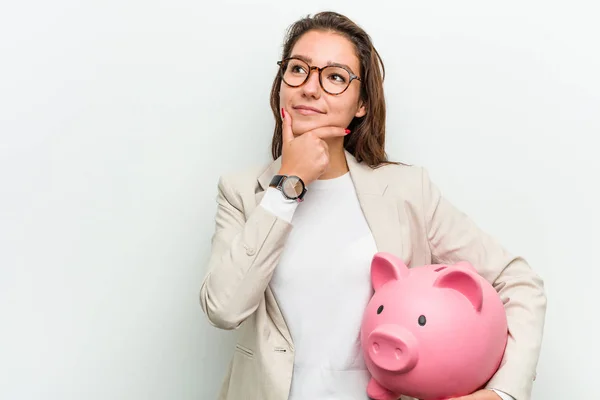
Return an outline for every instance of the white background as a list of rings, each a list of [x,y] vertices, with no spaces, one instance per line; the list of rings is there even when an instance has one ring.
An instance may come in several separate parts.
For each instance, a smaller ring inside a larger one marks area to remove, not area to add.
[[[233,332],[223,332],[209,326],[199,306],[198,292],[205,269],[214,222],[216,185],[219,174],[268,160],[273,121],[267,100],[286,27],[298,17],[328,8],[345,13],[368,30],[385,61],[388,108],[388,152],[392,159],[426,166],[446,196],[517,254],[524,255],[545,280],[549,298],[546,330],[534,393],[534,399],[590,399],[598,397],[598,300],[599,184],[598,137],[600,133],[600,28],[596,2],[465,1],[391,2],[362,1],[232,2],[111,0],[95,1],[2,1],[0,21],[0,398],[8,400],[201,400],[215,398],[232,351]]]

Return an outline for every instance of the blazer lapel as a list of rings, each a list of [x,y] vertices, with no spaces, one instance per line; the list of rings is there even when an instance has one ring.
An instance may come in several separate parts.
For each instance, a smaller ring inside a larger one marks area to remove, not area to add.
[[[369,226],[377,246],[378,251],[385,252],[390,252],[400,257],[403,253],[403,242],[401,225],[397,199],[392,196],[386,196],[387,183],[377,171],[362,163],[358,163],[354,156],[346,151],[346,158],[349,169],[362,210]]]

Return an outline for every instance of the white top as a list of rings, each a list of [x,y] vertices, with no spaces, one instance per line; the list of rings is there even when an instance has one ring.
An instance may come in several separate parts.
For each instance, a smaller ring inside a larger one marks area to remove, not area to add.
[[[261,202],[261,206],[280,218],[292,223],[293,227],[278,265],[275,270],[270,284],[290,331],[296,350],[291,390],[289,400],[369,400],[366,391],[370,375],[364,363],[360,343],[360,327],[364,309],[373,293],[370,278],[370,262],[377,250],[375,242],[361,209],[350,174],[346,174],[340,177],[328,180],[318,180],[311,183],[302,203],[285,199],[280,191],[274,188],[268,188]],[[514,400],[511,396],[501,391],[493,389],[503,400]]]
[[[269,211],[294,224],[271,282],[271,287],[284,316],[295,345],[295,359],[290,400],[368,400],[366,389],[370,376],[363,360],[359,334],[363,312],[372,294],[370,275],[370,262],[377,250],[374,240],[361,210],[350,175],[346,174],[338,178],[315,181],[309,185],[303,202],[299,203],[285,199],[279,190],[272,188],[268,189],[261,203]]]

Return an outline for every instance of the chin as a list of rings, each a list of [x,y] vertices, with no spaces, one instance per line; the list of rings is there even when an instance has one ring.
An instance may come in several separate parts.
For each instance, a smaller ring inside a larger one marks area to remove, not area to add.
[[[300,135],[306,132],[320,127],[325,126],[326,123],[320,119],[316,118],[306,119],[301,119],[297,117],[292,124],[292,129],[295,135]]]

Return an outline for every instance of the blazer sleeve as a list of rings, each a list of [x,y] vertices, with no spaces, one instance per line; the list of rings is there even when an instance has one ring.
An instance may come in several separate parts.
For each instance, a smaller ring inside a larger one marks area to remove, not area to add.
[[[530,399],[542,342],[547,302],[543,280],[537,275],[523,258],[509,253],[495,239],[478,228],[472,220],[443,197],[426,170],[422,168],[422,184],[426,231],[433,263],[452,263],[462,260],[469,261],[478,269],[479,273],[493,285],[504,303],[508,321],[509,337],[504,356],[499,369],[486,386],[506,393],[518,400],[526,400]]]
[[[211,325],[223,329],[235,329],[256,310],[270,281],[292,227],[289,222],[269,211],[259,204],[246,218],[241,198],[229,184],[225,178],[221,177],[218,184],[217,205],[215,220],[215,229],[211,242],[211,251],[208,263],[208,268],[200,288],[200,300],[201,306]]]

